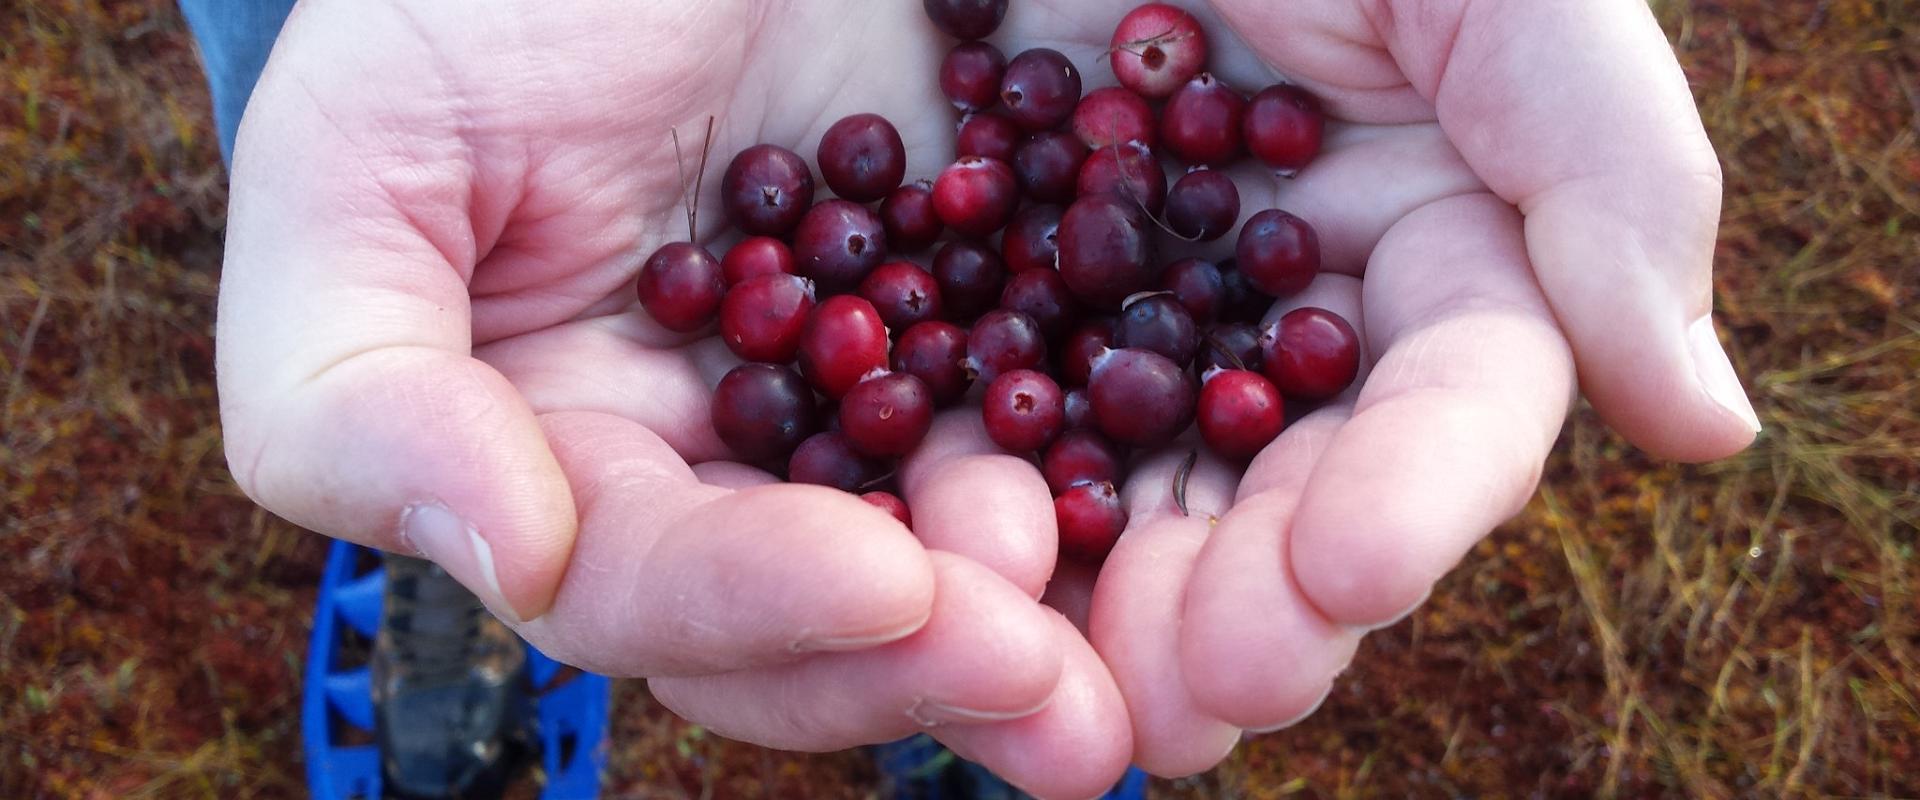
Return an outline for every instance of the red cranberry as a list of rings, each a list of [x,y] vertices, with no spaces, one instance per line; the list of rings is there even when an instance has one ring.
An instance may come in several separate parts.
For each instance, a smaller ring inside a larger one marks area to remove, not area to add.
[[[1024,128],[1030,131],[1052,130],[1068,120],[1081,96],[1081,80],[1079,74],[1067,57],[1057,51],[1044,48],[1034,48],[1018,54],[1007,64],[1000,89],[1001,99],[1011,117]]]
[[[818,430],[817,411],[813,393],[799,376],[785,366],[761,363],[746,363],[735,367],[723,377],[715,389],[711,405],[711,422],[720,439],[741,460],[756,464],[784,460],[804,440]]]
[[[969,364],[982,381],[990,381],[1006,372],[1019,369],[1034,369],[1045,361],[1045,343],[1033,318],[1021,312],[997,309],[982,316],[970,331],[967,351]]]
[[[1202,345],[1197,358],[1197,366],[1202,373],[1212,368],[1260,371],[1264,363],[1259,332],[1252,324],[1238,322],[1215,325],[1202,339]]]
[[[1197,258],[1184,258],[1173,263],[1162,273],[1159,288],[1173,293],[1174,298],[1185,308],[1198,324],[1212,323],[1218,316],[1224,303],[1226,289],[1219,269],[1211,262]]]
[[[1267,209],[1256,214],[1243,225],[1236,246],[1236,264],[1252,286],[1272,297],[1284,297],[1301,291],[1309,285],[1320,269],[1320,249],[1316,232],[1305,220],[1278,209]]]
[[[1191,240],[1214,241],[1231,230],[1239,215],[1240,202],[1236,184],[1224,173],[1209,169],[1199,169],[1188,173],[1175,182],[1167,194],[1164,210],[1168,227],[1177,235]]]
[[[1359,361],[1359,340],[1353,328],[1339,315],[1321,308],[1303,307],[1289,312],[1264,330],[1261,339],[1265,374],[1285,396],[1308,400],[1320,400],[1332,397],[1345,390],[1356,377]]]
[[[1211,74],[1203,72],[1187,82],[1174,92],[1162,112],[1160,133],[1164,147],[1177,157],[1191,164],[1223,166],[1237,160],[1243,152],[1242,123],[1246,101],[1238,92],[1218,81]]]
[[[1324,115],[1317,100],[1304,90],[1292,85],[1280,84],[1267,87],[1253,97],[1246,108],[1243,125],[1244,140],[1252,154],[1284,177],[1291,177],[1312,160],[1321,147],[1324,124]]]
[[[1070,430],[1090,427],[1092,423],[1091,407],[1084,386],[1066,390],[1064,405],[1066,426]]]
[[[912,520],[909,508],[903,500],[894,494],[884,491],[871,491],[859,495],[860,499],[889,513],[904,526],[911,528]]]
[[[1195,399],[1194,388],[1187,373],[1172,360],[1150,350],[1128,348],[1108,351],[1095,359],[1088,389],[1095,423],[1099,430],[1118,443],[1142,447],[1166,445],[1192,422]]]
[[[943,32],[957,39],[968,40],[985,38],[997,29],[1007,10],[1008,0],[923,0],[923,9],[928,18]]]
[[[919,322],[937,318],[941,310],[941,300],[939,288],[933,276],[910,262],[896,261],[879,265],[860,285],[859,295],[874,305],[885,325],[894,330],[903,330]]]
[[[1120,84],[1148,98],[1165,98],[1203,69],[1207,55],[1207,39],[1197,19],[1183,9],[1162,3],[1148,3],[1129,12],[1117,26],[1110,42],[1110,64]]]
[[[813,204],[814,180],[804,160],[790,150],[772,144],[759,144],[742,151],[733,158],[722,178],[722,203],[733,224],[750,235],[783,236],[793,230]]]
[[[1052,205],[1035,205],[1022,208],[1005,229],[1002,239],[1002,252],[1007,268],[1015,274],[1031,270],[1055,270],[1057,261],[1057,231],[1063,211],[1061,207]]]
[[[791,482],[828,486],[850,492],[854,492],[883,478],[887,470],[886,464],[856,451],[842,432],[830,431],[815,434],[803,441],[793,453],[788,463],[788,478]]]
[[[899,134],[892,124],[878,114],[863,113],[847,116],[834,123],[824,134],[817,149],[816,158],[823,179],[829,188],[843,199],[863,203],[879,200],[900,185],[905,172],[905,147]]]
[[[1107,556],[1126,527],[1128,516],[1112,483],[1100,482],[1072,487],[1055,499],[1054,506],[1058,529],[1061,555],[1071,559],[1085,561],[1099,561]]]
[[[932,424],[933,403],[930,391],[918,378],[902,373],[884,373],[867,378],[848,391],[840,404],[838,416],[842,432],[855,450],[876,457],[899,457],[911,452],[924,438]]]
[[[1183,366],[1191,361],[1199,345],[1198,329],[1193,317],[1172,295],[1154,294],[1137,298],[1124,306],[1115,325],[1116,345],[1123,348],[1139,348],[1154,351]]]
[[[1254,457],[1278,436],[1284,424],[1282,396],[1272,383],[1257,373],[1245,370],[1228,369],[1211,372],[1205,379],[1198,400],[1197,422],[1203,439],[1214,452],[1227,460],[1244,462]]]
[[[721,260],[723,276],[730,286],[762,274],[796,273],[795,259],[789,247],[779,239],[767,236],[750,236],[735,244]]]
[[[975,156],[1010,162],[1025,134],[1019,126],[1006,117],[990,114],[970,114],[959,124],[956,136],[956,157]]]
[[[903,332],[893,350],[891,365],[893,372],[914,375],[926,385],[936,405],[943,407],[953,404],[962,398],[974,380],[966,367],[968,338],[967,332],[956,325],[941,321],[929,321],[914,325]]]
[[[897,188],[882,202],[879,212],[890,249],[896,252],[911,252],[920,250],[935,242],[943,228],[932,204],[932,182],[924,179]]]
[[[637,293],[643,308],[662,327],[678,332],[690,332],[701,328],[712,322],[726,291],[726,285],[720,264],[706,249],[688,242],[672,242],[656,250],[645,262],[638,278]]]
[[[1060,359],[1060,370],[1063,380],[1070,386],[1084,386],[1089,380],[1093,362],[1099,355],[1114,346],[1115,322],[1110,318],[1101,318],[1086,322],[1075,329],[1066,339]]]
[[[1272,298],[1260,292],[1237,267],[1237,260],[1229,258],[1219,263],[1219,267],[1225,292],[1220,317],[1222,321],[1253,323],[1261,322],[1273,304]]]
[[[994,307],[998,300],[1006,277],[1006,267],[999,255],[983,243],[958,239],[945,245],[933,256],[933,273],[941,291],[942,303],[949,318],[962,321],[970,320]]]
[[[735,286],[727,292],[720,313],[721,338],[731,351],[743,360],[783,363],[793,359],[799,347],[801,336],[815,303],[812,284],[805,279],[794,275],[777,273],[756,276]]]
[[[1071,126],[1073,134],[1090,149],[1094,149],[1138,140],[1151,148],[1157,137],[1153,112],[1144,98],[1125,87],[1106,87],[1090,92],[1080,100],[1073,112]]]
[[[1003,162],[996,159],[969,156],[961,158],[943,170],[934,185],[932,198],[935,212],[946,226],[967,236],[985,237],[1005,226],[1015,212],[1019,197],[1018,186],[1011,169]]]
[[[1006,64],[1006,59],[1000,50],[992,44],[980,41],[969,41],[960,44],[951,49],[943,59],[939,72],[938,82],[943,94],[962,112],[971,112],[983,110],[997,103],[1000,84]]]
[[[1143,205],[1148,213],[1158,215],[1164,204],[1167,187],[1164,173],[1150,150],[1140,142],[1130,142],[1122,145],[1101,148],[1092,152],[1082,165],[1077,181],[1077,191],[1082,197],[1105,192],[1121,194]]]
[[[817,305],[802,332],[798,360],[801,372],[816,389],[829,398],[838,399],[869,373],[886,367],[888,359],[887,334],[878,312],[871,303],[857,296],[841,295],[828,298]]]
[[[1031,270],[1013,275],[1008,281],[1000,300],[1001,308],[1025,313],[1034,319],[1044,338],[1050,341],[1058,339],[1077,316],[1077,305],[1064,281],[1054,269]]]
[[[989,384],[982,401],[983,418],[987,435],[997,445],[1005,449],[1020,452],[1037,451],[1047,446],[1062,430],[1064,423],[1064,397],[1058,385],[1045,374],[1031,369],[1018,369],[1001,374]]]
[[[799,274],[814,280],[823,293],[837,293],[851,290],[876,266],[885,259],[887,244],[884,229],[877,215],[865,207],[845,200],[831,199],[817,204],[807,213],[794,233],[793,248]]]
[[[1041,460],[1042,474],[1052,492],[1058,495],[1077,485],[1101,482],[1112,482],[1120,480],[1123,463],[1121,451],[1117,446],[1095,431],[1083,428],[1064,431],[1046,450]]]
[[[1134,202],[1109,194],[1098,194],[1076,200],[1064,213],[1058,229],[1058,269],[1068,286],[1080,300],[1098,308],[1115,309],[1124,298],[1147,287],[1153,278],[1154,254],[1147,218]]]
[[[1089,152],[1085,145],[1072,135],[1057,131],[1047,131],[1034,134],[1016,149],[1012,165],[1020,185],[1031,198],[1044,203],[1066,203],[1072,200],[1077,190],[1078,173]]]

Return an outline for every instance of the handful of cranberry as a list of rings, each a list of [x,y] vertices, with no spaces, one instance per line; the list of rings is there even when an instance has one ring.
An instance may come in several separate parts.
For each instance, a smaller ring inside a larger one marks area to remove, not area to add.
[[[1321,268],[1318,238],[1309,223],[1280,209],[1260,210],[1241,224],[1233,259],[1218,264],[1192,257],[1165,262],[1157,253],[1169,242],[1215,241],[1231,232],[1242,211],[1236,185],[1218,169],[1253,157],[1284,177],[1306,167],[1320,147],[1324,119],[1315,98],[1293,85],[1272,85],[1248,97],[1206,72],[1207,38],[1197,19],[1177,7],[1153,2],[1132,10],[1117,25],[1106,57],[1120,85],[1083,94],[1080,73],[1066,55],[1040,47],[1007,57],[983,38],[998,28],[1008,0],[923,0],[929,19],[960,42],[945,56],[938,75],[940,89],[961,113],[954,162],[932,179],[906,183],[906,151],[895,126],[876,114],[854,114],[830,126],[815,152],[815,169],[835,198],[815,202],[815,174],[800,155],[773,144],[758,144],[734,155],[720,183],[729,222],[748,235],[719,259],[695,242],[670,242],[645,261],[637,287],[642,308],[663,327],[688,333],[717,325],[722,342],[744,362],[718,382],[711,407],[713,428],[736,455],[792,480],[853,491],[911,525],[909,508],[887,488],[895,461],[913,451],[929,431],[935,410],[977,397],[987,434],[997,446],[1034,458],[1053,493],[1063,556],[1085,560],[1103,559],[1128,521],[1119,498],[1130,448],[1163,447],[1196,423],[1204,444],[1226,460],[1248,461],[1281,433],[1288,411],[1339,395],[1358,373],[1358,340],[1350,324],[1331,312],[1306,306],[1261,325],[1271,301],[1304,290]]]

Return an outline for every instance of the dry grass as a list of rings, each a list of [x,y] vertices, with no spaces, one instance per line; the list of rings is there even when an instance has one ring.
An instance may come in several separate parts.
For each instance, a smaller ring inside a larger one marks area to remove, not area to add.
[[[1258,739],[1207,776],[1157,785],[1159,796],[1920,796],[1920,564],[1913,553],[1920,524],[1920,245],[1920,9],[1902,0],[1667,0],[1656,4],[1688,70],[1729,176],[1717,289],[1736,364],[1751,379],[1767,432],[1752,451],[1715,466],[1649,464],[1581,412],[1569,425],[1534,504],[1480,547],[1410,622],[1372,638],[1321,714],[1296,729]],[[189,41],[169,0],[30,0],[0,12],[0,464],[0,797],[298,796],[297,678],[322,543],[258,513],[233,489],[221,463],[210,378],[210,336],[224,193]],[[664,713],[635,684],[623,687],[611,787],[632,797],[864,796],[872,771],[856,756],[795,757],[716,740]]]

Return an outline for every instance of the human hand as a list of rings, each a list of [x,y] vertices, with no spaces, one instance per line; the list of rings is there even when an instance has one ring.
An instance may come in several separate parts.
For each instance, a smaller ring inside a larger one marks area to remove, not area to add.
[[[1369,2],[1318,0],[1275,7],[1246,0],[1218,0],[1197,12],[1210,34],[1213,70],[1244,90],[1271,83],[1277,71],[1320,95],[1333,119],[1322,155],[1292,182],[1248,172],[1239,176],[1245,213],[1276,206],[1308,219],[1321,235],[1325,271],[1310,289],[1275,308],[1321,305],[1351,320],[1363,339],[1363,374],[1346,394],[1293,424],[1244,472],[1203,458],[1187,486],[1192,517],[1174,511],[1168,485],[1186,444],[1146,460],[1128,480],[1131,525],[1097,577],[1051,589],[1090,607],[1090,636],[1126,696],[1139,764],[1158,775],[1186,774],[1213,766],[1246,730],[1284,727],[1315,709],[1365,633],[1409,613],[1472,544],[1525,505],[1568,409],[1577,365],[1581,389],[1608,424],[1655,456],[1694,461],[1729,455],[1749,444],[1759,425],[1709,322],[1711,255],[1720,202],[1720,172],[1679,69],[1645,4],[1636,0],[1578,3]],[[1087,18],[1114,19],[1132,3],[1113,0]]]

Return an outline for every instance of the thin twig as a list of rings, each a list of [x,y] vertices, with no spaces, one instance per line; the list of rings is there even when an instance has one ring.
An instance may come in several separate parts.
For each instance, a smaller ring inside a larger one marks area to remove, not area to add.
[[[1173,479],[1172,491],[1177,506],[1183,516],[1188,516],[1189,512],[1186,496],[1188,481],[1192,471],[1197,462],[1198,450],[1191,450],[1176,472]]]

